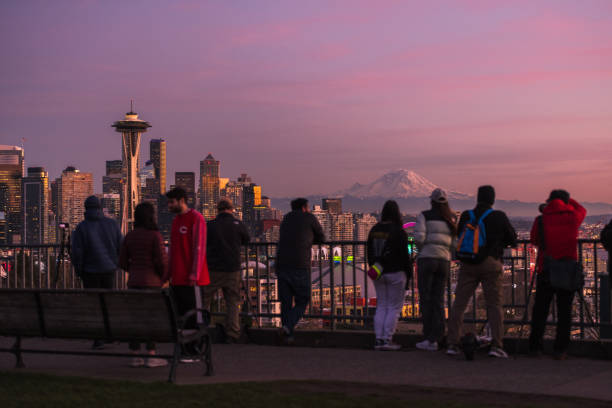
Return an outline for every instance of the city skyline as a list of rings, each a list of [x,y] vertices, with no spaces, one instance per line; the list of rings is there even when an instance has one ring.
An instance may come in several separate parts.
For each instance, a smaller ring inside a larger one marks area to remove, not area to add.
[[[142,140],[143,147],[153,138],[167,140],[167,173],[198,171],[198,164],[210,152],[224,163],[221,176],[233,178],[246,171],[273,197],[331,193],[357,182],[368,183],[392,168],[409,168],[448,189],[474,194],[478,184],[495,184],[500,198],[539,202],[552,188],[565,187],[580,200],[612,202],[608,176],[612,171],[612,115],[609,96],[612,85],[612,2],[541,1],[512,3],[468,1],[427,3],[382,2],[373,7],[364,2],[250,3],[226,4],[158,1],[145,3],[15,2],[4,6],[0,17],[4,51],[13,56],[0,68],[4,96],[0,102],[0,136],[4,145],[23,145],[27,153],[26,166],[44,166],[53,180],[69,165],[94,174],[95,191],[100,192],[105,160],[119,159],[120,138],[108,125],[126,113],[133,97],[136,111],[154,125]],[[137,21],[124,16],[141,15]]]

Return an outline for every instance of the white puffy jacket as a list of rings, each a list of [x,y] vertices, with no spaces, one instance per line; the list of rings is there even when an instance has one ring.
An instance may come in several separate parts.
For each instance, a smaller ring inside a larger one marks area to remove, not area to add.
[[[419,250],[418,258],[437,258],[451,261],[451,249],[454,245],[454,240],[451,234],[451,230],[447,223],[437,211],[429,210],[419,214],[415,227],[414,238]]]

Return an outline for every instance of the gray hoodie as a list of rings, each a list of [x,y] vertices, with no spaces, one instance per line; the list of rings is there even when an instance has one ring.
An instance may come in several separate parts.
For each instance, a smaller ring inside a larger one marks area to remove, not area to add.
[[[121,245],[122,237],[119,227],[115,221],[103,215],[99,199],[94,196],[89,196],[85,202],[85,220],[80,223],[72,234],[71,243],[71,258],[77,275],[82,276],[85,274],[111,273],[116,271],[119,266],[119,254]]]

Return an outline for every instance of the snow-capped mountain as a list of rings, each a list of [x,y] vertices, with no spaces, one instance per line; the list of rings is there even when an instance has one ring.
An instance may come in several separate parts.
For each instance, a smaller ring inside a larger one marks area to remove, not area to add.
[[[342,196],[351,196],[361,198],[374,197],[397,198],[420,197],[428,197],[434,189],[439,187],[424,177],[410,170],[403,169],[399,169],[387,173],[372,182],[368,184],[364,184],[356,183],[351,187],[336,193],[335,195]],[[445,189],[450,198],[468,198],[466,194],[450,191]]]

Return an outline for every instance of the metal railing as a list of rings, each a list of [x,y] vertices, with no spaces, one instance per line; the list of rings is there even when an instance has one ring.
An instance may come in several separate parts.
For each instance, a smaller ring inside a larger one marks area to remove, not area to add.
[[[373,283],[367,276],[367,266],[365,262],[366,243],[362,241],[339,241],[313,247],[311,269],[311,301],[301,326],[316,329],[334,330],[338,328],[371,329],[376,306],[376,296]],[[60,245],[41,245],[37,246],[14,245],[0,247],[0,288],[81,288],[81,282],[75,274],[67,254],[60,254]],[[583,239],[578,242],[579,259],[585,271],[585,286],[582,292],[584,301],[574,301],[572,336],[577,339],[589,339],[605,333],[611,338],[609,276],[607,272],[608,254],[597,240]],[[251,243],[243,249],[242,259],[243,271],[243,299],[242,314],[251,316],[259,327],[276,327],[280,325],[280,307],[275,260],[277,243]],[[504,319],[507,336],[516,335],[524,316],[529,321],[535,296],[529,296],[531,278],[536,260],[536,251],[527,240],[520,240],[517,248],[505,251],[503,282]],[[415,274],[408,284],[399,328],[419,332],[419,300]],[[465,315],[464,322],[482,327],[486,322],[486,310],[481,289],[478,288]],[[444,306],[448,317],[452,304],[459,266],[453,261],[447,283]],[[127,273],[117,272],[116,288],[126,288]],[[220,292],[213,303],[213,311],[220,315],[224,308]],[[549,324],[553,325],[557,319],[554,304]]]

